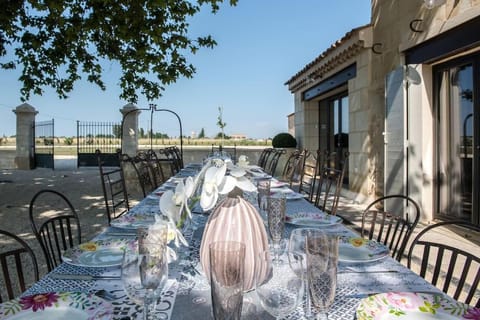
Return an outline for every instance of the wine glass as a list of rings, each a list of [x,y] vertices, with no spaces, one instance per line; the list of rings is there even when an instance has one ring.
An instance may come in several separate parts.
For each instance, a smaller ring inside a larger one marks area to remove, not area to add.
[[[304,292],[304,287],[302,279],[297,276],[290,267],[286,256],[279,259],[274,260],[272,252],[267,250],[262,252],[257,256],[257,260],[255,264],[256,286],[256,293],[262,306],[268,313],[277,318],[283,317],[294,311],[302,300]]]
[[[335,297],[337,282],[338,250],[338,237],[329,235],[317,229],[316,231],[308,232],[305,240],[307,268],[307,280],[309,283],[309,290],[312,303],[319,312],[316,319],[328,319],[328,310],[333,302]]]
[[[124,288],[128,296],[137,304],[143,304],[143,319],[147,320],[149,316],[150,306],[155,299],[155,291],[165,286],[168,276],[168,265],[166,253],[166,244],[161,242],[152,243],[143,241],[142,246],[140,250],[129,248],[126,249],[122,263],[122,274],[121,276]]]
[[[288,258],[292,269],[298,277],[304,281],[305,289],[305,318],[312,318],[311,307],[311,302],[309,290],[309,284],[307,280],[306,250],[305,248],[306,244],[306,237],[309,231],[313,231],[316,229],[306,228],[298,228],[291,231],[288,247]]]

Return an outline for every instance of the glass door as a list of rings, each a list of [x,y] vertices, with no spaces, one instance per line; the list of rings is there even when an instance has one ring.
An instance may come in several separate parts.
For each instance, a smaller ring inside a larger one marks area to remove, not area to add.
[[[438,141],[437,159],[438,177],[438,215],[450,218],[465,220],[478,223],[478,202],[479,197],[474,195],[478,192],[477,162],[479,134],[476,124],[479,120],[478,103],[475,90],[479,72],[477,58],[473,58],[456,61],[438,67],[434,70],[438,115],[437,137]]]
[[[331,152],[335,152],[337,156],[334,166],[338,168],[349,165],[345,160],[345,153],[348,152],[349,128],[349,114],[348,93],[346,92],[334,97],[329,98],[328,104],[330,112],[330,122],[327,149]],[[346,168],[343,182],[348,185],[348,168]]]

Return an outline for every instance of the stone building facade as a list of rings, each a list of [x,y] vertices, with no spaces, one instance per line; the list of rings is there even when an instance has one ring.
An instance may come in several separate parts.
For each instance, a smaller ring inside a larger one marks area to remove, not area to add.
[[[371,23],[352,30],[290,78],[285,84],[294,95],[294,122],[295,134],[300,146],[311,150],[324,149],[341,152],[349,151],[347,174],[344,184],[345,193],[359,202],[365,202],[384,194],[408,194],[422,206],[422,221],[428,221],[438,218],[458,218],[479,223],[480,211],[480,173],[480,31],[480,0],[372,0]]]

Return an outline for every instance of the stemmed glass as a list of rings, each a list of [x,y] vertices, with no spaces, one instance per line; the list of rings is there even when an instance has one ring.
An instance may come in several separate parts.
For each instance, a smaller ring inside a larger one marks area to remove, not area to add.
[[[272,196],[268,198],[268,229],[274,248],[277,257],[281,251],[281,241],[283,237],[284,233],[285,225],[285,220],[286,198],[283,196]]]
[[[338,249],[338,237],[326,234],[320,230],[315,230],[307,233],[305,246],[306,250],[307,270],[307,280],[309,283],[309,289],[312,303],[319,312],[316,319],[328,319],[328,310],[333,302],[335,295],[337,283]]]
[[[309,290],[309,284],[307,280],[306,250],[306,237],[309,231],[313,231],[316,229],[304,228],[298,228],[291,231],[288,247],[288,258],[292,269],[300,279],[301,278],[304,282],[306,294],[305,297],[305,310],[304,310],[306,318],[311,318],[312,315],[311,310],[311,302]]]
[[[262,217],[266,218],[266,213],[268,208],[268,204],[267,200],[270,195],[270,192],[271,182],[269,178],[267,179],[261,179],[257,180],[257,188],[258,194],[257,198],[258,200],[258,204]]]
[[[128,296],[137,304],[143,304],[143,319],[147,320],[149,317],[150,306],[155,299],[155,291],[163,287],[168,279],[168,263],[166,253],[166,245],[163,241],[157,242],[148,242],[144,239],[139,244],[139,248],[127,248],[122,262],[122,280],[124,288]]]
[[[287,257],[280,257],[280,259],[274,259],[272,252],[267,250],[260,253],[257,258],[255,265],[256,285],[256,293],[263,308],[270,314],[278,319],[287,315],[294,311],[302,300],[304,292],[304,287],[302,279],[297,276],[290,267]]]

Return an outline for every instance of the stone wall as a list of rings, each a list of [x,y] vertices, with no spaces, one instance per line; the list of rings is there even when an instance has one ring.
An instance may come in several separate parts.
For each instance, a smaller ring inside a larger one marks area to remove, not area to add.
[[[16,151],[15,149],[0,149],[0,169],[15,169],[16,167],[15,163]]]

